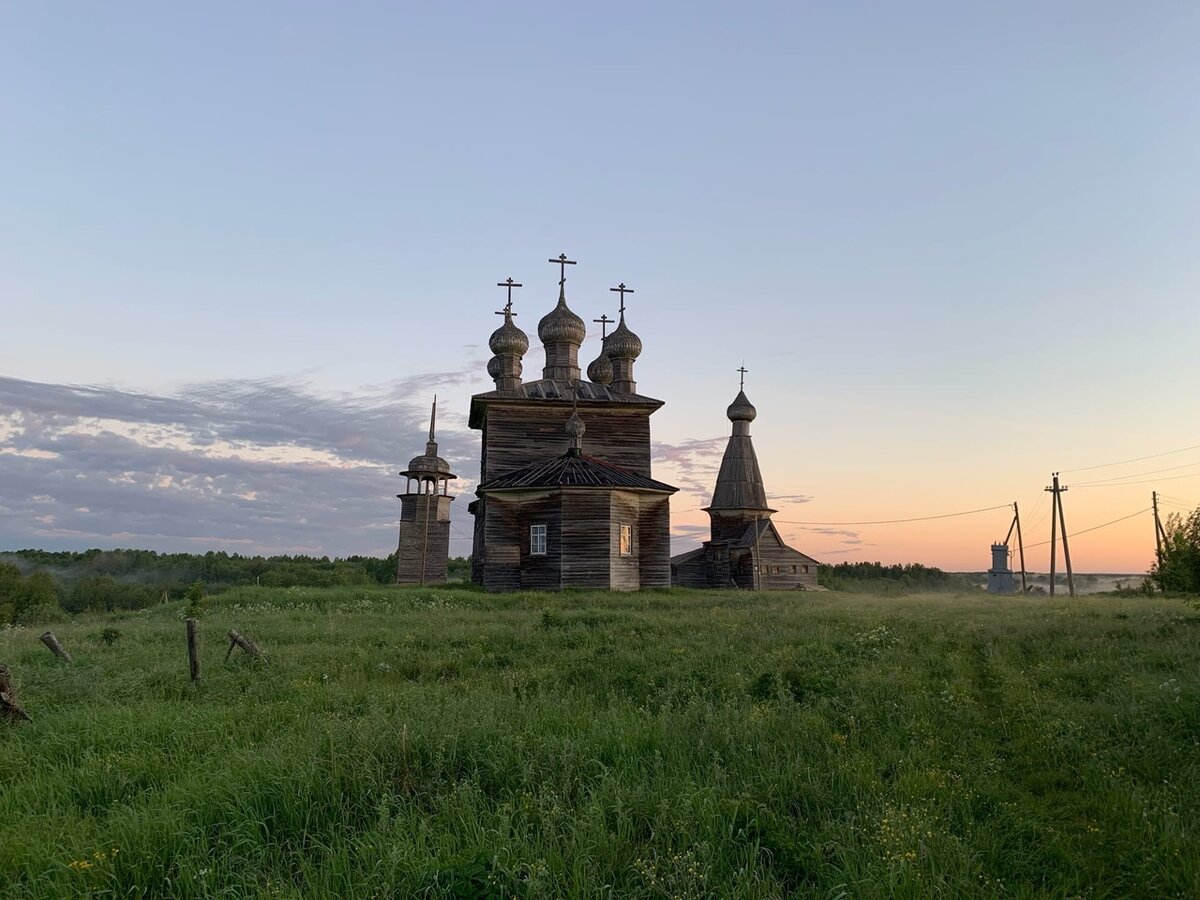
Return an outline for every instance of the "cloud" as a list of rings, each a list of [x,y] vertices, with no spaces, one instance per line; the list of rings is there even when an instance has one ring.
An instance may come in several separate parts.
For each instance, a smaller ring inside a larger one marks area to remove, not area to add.
[[[48,384],[0,376],[0,547],[45,547],[132,546],[191,551],[226,548],[243,552],[328,554],[387,553],[393,548],[400,503],[393,496],[404,487],[396,473],[423,448],[431,386],[469,383],[473,373],[467,370],[414,376],[369,388],[357,395],[316,393],[305,385],[278,379],[210,382],[188,386],[177,394],[151,394],[108,387]],[[478,439],[459,415],[439,413],[439,450],[457,473],[477,471]],[[456,537],[471,533],[465,501],[452,505]],[[453,486],[459,495],[473,491],[475,480],[461,476]],[[453,554],[469,553],[469,540],[452,541]]]

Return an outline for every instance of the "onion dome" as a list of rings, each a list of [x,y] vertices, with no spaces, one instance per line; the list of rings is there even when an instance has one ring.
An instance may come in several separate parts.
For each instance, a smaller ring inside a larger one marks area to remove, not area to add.
[[[404,474],[410,474],[414,477],[422,474],[431,475],[439,475],[445,477],[454,477],[447,462],[438,456],[426,453],[415,457],[410,461],[407,469]],[[436,443],[434,447],[436,453]]]
[[[643,348],[640,338],[627,327],[622,312],[618,327],[606,337],[603,344],[605,353],[608,357],[635,360],[640,356]]]
[[[544,344],[559,343],[568,343],[578,346],[585,340],[586,328],[582,319],[568,308],[562,286],[560,284],[560,295],[556,307],[539,321],[538,334]]]
[[[487,374],[493,379],[498,378],[502,375],[503,369],[503,361],[501,357],[497,355],[490,358],[487,364]]]
[[[734,422],[751,422],[756,418],[757,414],[756,408],[751,404],[743,391],[739,391],[737,396],[727,409],[727,417]]]
[[[611,361],[606,353],[602,351],[601,355],[588,366],[587,370],[587,374],[590,381],[596,384],[603,385],[607,385],[612,382],[614,374],[614,369]]]
[[[526,334],[512,322],[511,315],[506,312],[503,325],[494,331],[489,340],[489,347],[496,356],[508,354],[521,356],[528,350],[529,340]]]

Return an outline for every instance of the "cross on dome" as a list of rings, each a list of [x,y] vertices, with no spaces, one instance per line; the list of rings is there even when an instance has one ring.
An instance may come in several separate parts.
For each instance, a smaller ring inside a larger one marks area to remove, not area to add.
[[[496,311],[496,315],[510,315],[514,316],[518,314],[512,312],[512,289],[523,287],[523,285],[514,281],[510,275],[504,282],[497,283],[498,286],[507,288],[507,301],[504,309],[500,311]]]
[[[618,287],[610,288],[610,292],[618,292],[620,295],[620,307],[619,311],[622,317],[623,317],[625,310],[625,303],[624,298],[626,293],[635,293],[634,289],[628,288],[622,281]]]
[[[605,312],[600,318],[592,320],[595,323],[602,324],[602,339],[607,337],[606,328],[607,324],[612,324],[615,320],[610,319]]]
[[[559,257],[549,259],[548,262],[560,265],[560,286],[565,285],[565,269],[566,265],[576,265],[577,261],[568,260],[565,253],[560,253]]]

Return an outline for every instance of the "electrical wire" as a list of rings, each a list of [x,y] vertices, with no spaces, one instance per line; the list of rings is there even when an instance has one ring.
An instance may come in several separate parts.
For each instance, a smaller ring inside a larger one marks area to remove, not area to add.
[[[771,519],[779,524],[785,524],[807,526],[853,526],[872,525],[895,524],[925,521],[964,516],[1007,508],[1011,510],[1011,502],[1000,505],[984,508],[952,513],[910,518],[887,520],[851,522],[807,522]]]
[[[1106,523],[1081,530],[1067,536],[1068,539],[1073,539],[1077,536],[1101,529],[1152,511],[1151,507],[1146,508]],[[1048,540],[1031,544],[1025,544],[1023,549],[1028,550],[1042,546],[1048,545],[1052,542]]]
[[[1060,470],[1060,473],[1077,472],[1088,471],[1096,469],[1111,467],[1152,459],[1184,452],[1192,450],[1200,449],[1200,444],[1179,449],[1115,462],[1069,469]]]
[[[1171,476],[1162,478],[1106,484],[1078,484],[1073,486],[1083,489],[1088,489],[1125,486],[1143,484],[1154,484],[1164,481],[1178,480],[1192,478],[1200,477],[1200,472],[1187,475]]]
[[[1130,473],[1119,476],[1114,476],[1087,482],[1075,482],[1071,486],[1080,487],[1096,485],[1120,480],[1188,468],[1193,468],[1200,465],[1200,461],[1176,466],[1136,473]]]

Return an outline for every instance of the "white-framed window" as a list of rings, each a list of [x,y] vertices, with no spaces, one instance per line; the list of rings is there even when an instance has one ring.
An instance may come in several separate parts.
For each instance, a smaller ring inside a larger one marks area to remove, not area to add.
[[[535,524],[530,526],[530,555],[546,555],[547,551],[547,526],[544,524]]]
[[[632,525],[623,523],[619,525],[619,555],[626,556],[632,555]]]

